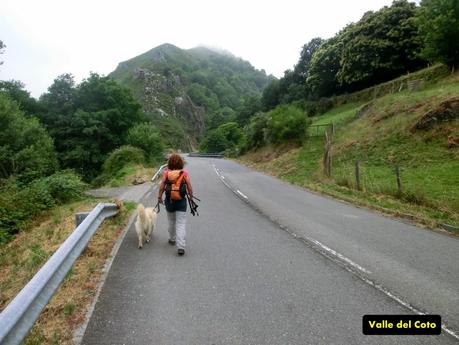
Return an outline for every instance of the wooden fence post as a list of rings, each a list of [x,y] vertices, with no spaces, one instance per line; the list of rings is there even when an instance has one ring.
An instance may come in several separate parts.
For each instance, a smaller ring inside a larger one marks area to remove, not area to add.
[[[401,193],[402,191],[401,179],[400,174],[400,170],[398,165],[396,166],[395,167],[395,172],[396,176],[397,186],[398,193]]]
[[[355,164],[355,173],[357,188],[359,190],[361,190],[361,185],[360,174],[360,170],[359,161],[356,161]]]
[[[332,142],[331,135],[326,129],[325,134],[325,149],[323,161],[324,171],[327,177],[331,177],[331,146]]]

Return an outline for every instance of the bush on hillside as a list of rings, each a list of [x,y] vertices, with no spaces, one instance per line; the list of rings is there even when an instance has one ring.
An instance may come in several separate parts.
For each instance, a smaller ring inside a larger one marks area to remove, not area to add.
[[[294,106],[288,105],[281,105],[268,113],[267,130],[267,138],[272,143],[278,143],[284,141],[296,141],[301,142],[306,136],[306,130],[310,122],[305,115],[303,110]]]
[[[143,150],[139,148],[127,145],[124,145],[110,153],[107,159],[103,165],[103,174],[114,174],[125,166],[129,164],[145,164],[145,155]]]
[[[70,170],[64,170],[42,179],[35,181],[32,185],[36,184],[47,190],[54,201],[59,204],[65,203],[73,200],[77,200],[82,198],[87,185],[82,181],[80,177]]]
[[[329,98],[321,98],[317,101],[311,101],[305,102],[305,110],[308,116],[312,117],[316,115],[320,115],[325,113],[331,109],[333,108],[334,104],[333,100]]]
[[[205,138],[202,142],[200,146],[200,150],[205,152],[214,153],[220,153],[224,152],[229,145],[229,144],[225,136],[222,132],[217,130],[212,130],[214,131],[209,132]]]
[[[267,142],[267,129],[268,117],[265,113],[259,112],[252,117],[249,124],[246,128],[247,142],[247,148],[249,149],[254,148],[258,148],[264,146]]]
[[[14,179],[4,180],[3,184],[0,188],[0,244],[6,242],[13,235],[21,230],[27,221],[58,204],[80,199],[83,195],[86,186],[74,172],[70,171],[61,171],[44,178],[38,179],[27,185],[19,183]]]
[[[210,132],[204,140],[200,147],[200,149],[206,152],[224,153],[225,155],[232,156],[239,154],[246,145],[246,137],[242,129],[234,122],[229,122],[219,126],[217,129]]]
[[[153,124],[149,123],[140,123],[135,125],[128,131],[127,138],[127,143],[132,146],[142,149],[145,153],[148,163],[154,163],[163,158],[164,144],[157,128]]]

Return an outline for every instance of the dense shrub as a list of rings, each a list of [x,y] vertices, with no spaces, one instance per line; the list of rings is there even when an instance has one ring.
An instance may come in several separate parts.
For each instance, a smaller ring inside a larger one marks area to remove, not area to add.
[[[164,144],[157,128],[153,124],[149,123],[141,123],[136,125],[135,125],[128,131],[127,138],[127,143],[132,146],[142,149],[145,153],[148,163],[153,163],[163,158]]]
[[[225,136],[222,132],[217,130],[213,130],[208,133],[206,137],[203,141],[200,146],[200,150],[205,152],[214,153],[219,153],[224,152],[229,145],[229,144]]]
[[[38,179],[27,185],[20,183],[14,179],[10,179],[4,182],[0,189],[0,243],[7,241],[11,236],[21,230],[27,221],[58,204],[78,199],[82,197],[86,186],[77,175],[70,171],[62,171],[47,177]]]
[[[239,127],[237,123],[233,122],[229,122],[219,126],[217,129],[210,132],[200,146],[201,150],[208,152],[216,152],[221,153],[222,151],[225,155],[232,156],[239,154],[241,152],[242,148],[246,146],[246,138],[243,130]]]
[[[261,147],[267,143],[267,130],[268,116],[264,113],[260,112],[253,116],[250,120],[250,124],[246,127],[247,143],[247,148],[256,148]]]
[[[301,141],[305,138],[307,126],[309,123],[303,110],[294,106],[288,105],[281,105],[267,113],[268,117],[267,126],[267,138],[272,143],[277,143],[283,141]]]
[[[329,98],[321,98],[317,101],[311,101],[305,102],[305,110],[308,116],[310,117],[323,114],[333,108],[334,104],[333,100]]]
[[[31,184],[33,185],[37,184],[37,185],[41,186],[47,190],[52,198],[56,203],[64,203],[73,200],[80,199],[83,195],[83,193],[86,188],[86,184],[81,181],[80,177],[76,175],[73,171],[69,170],[64,170],[47,177],[39,180]]]
[[[126,145],[114,150],[112,153],[110,153],[103,166],[103,174],[114,174],[121,169],[126,165],[131,163],[136,164],[141,164],[145,163],[145,155],[143,150],[139,148],[127,145]]]

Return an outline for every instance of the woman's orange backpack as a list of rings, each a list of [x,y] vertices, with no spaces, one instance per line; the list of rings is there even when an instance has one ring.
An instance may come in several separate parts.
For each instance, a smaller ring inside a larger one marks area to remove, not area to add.
[[[180,201],[185,197],[186,193],[186,183],[185,183],[183,170],[171,170],[167,172],[166,183],[166,194],[170,199],[172,201]]]

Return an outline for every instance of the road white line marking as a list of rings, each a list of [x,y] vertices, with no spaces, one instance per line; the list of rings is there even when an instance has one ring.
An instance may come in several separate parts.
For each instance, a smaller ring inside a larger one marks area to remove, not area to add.
[[[343,214],[341,215],[348,218],[357,219],[360,217],[355,215],[349,214]]]
[[[407,308],[413,312],[420,315],[424,315],[428,313],[426,313],[412,306],[410,303],[406,302],[397,296],[392,293],[387,289],[371,280],[363,276],[357,276],[362,280],[368,284],[372,286],[386,295],[390,298]],[[456,338],[457,339],[459,339],[459,335],[455,332],[449,329],[442,323],[441,327],[443,331]]]
[[[425,315],[426,313],[421,311],[399,297],[392,293],[387,289],[381,285],[373,281],[362,274],[363,272],[367,275],[371,274],[371,272],[339,253],[318,241],[316,240],[298,235],[286,227],[282,225],[277,221],[268,216],[266,216],[294,238],[299,239],[307,245],[312,243],[324,250],[322,252],[319,248],[318,252],[321,253],[345,269],[376,289],[403,306],[415,313],[421,315]],[[238,190],[234,190],[224,179],[224,176],[219,173],[218,169],[214,165],[214,169],[216,173],[220,178],[221,181],[234,193],[243,197],[248,201],[248,198],[243,193]],[[459,339],[459,334],[442,324],[441,326],[442,330],[457,339]],[[254,206],[260,213],[265,215],[261,210]],[[342,263],[344,261],[353,268],[347,266]],[[356,269],[361,272],[356,272]],[[340,260],[336,260],[337,257]]]
[[[236,190],[237,193],[243,197],[243,198],[247,199],[249,198],[240,191],[241,190]]]
[[[225,176],[219,173],[218,169],[214,166],[214,170],[219,177],[220,179],[225,185],[227,187],[234,193],[237,195],[241,196],[246,200],[248,200],[248,197],[241,192],[241,191],[233,189],[225,180]]]
[[[371,274],[371,272],[356,263],[350,259],[332,249],[318,241],[313,239],[308,238],[308,240],[312,241],[314,243],[319,246],[326,251],[339,258],[355,268],[367,274]]]

